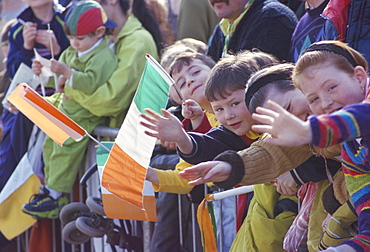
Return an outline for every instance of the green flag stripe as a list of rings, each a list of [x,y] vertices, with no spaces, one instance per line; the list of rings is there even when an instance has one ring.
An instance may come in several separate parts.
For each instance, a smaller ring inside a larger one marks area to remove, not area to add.
[[[139,86],[134,98],[135,105],[142,114],[145,108],[150,108],[157,112],[159,112],[162,107],[163,109],[168,99],[169,85],[152,65],[147,61],[143,74],[141,78]]]

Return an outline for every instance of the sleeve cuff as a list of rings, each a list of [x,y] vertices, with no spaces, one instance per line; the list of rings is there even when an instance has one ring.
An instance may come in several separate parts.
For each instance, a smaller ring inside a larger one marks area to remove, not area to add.
[[[290,173],[296,183],[300,186],[304,184],[306,183],[301,179],[301,178],[298,173],[296,169],[294,169],[290,171]]]
[[[230,164],[232,167],[231,173],[228,179],[222,182],[215,182],[214,184],[220,188],[225,189],[229,189],[240,183],[245,174],[243,159],[238,155],[236,151],[234,151],[228,150],[218,155],[214,160],[220,161],[224,161]]]

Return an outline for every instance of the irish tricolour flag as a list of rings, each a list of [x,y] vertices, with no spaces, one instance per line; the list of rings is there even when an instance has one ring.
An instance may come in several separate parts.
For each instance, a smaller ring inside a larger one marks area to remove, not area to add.
[[[143,113],[145,108],[151,108],[159,113],[161,109],[165,107],[168,97],[169,88],[173,81],[170,77],[150,55],[146,55],[147,61],[139,86],[127,115],[120,129],[103,170],[102,179],[102,195],[105,214],[109,217],[113,218],[156,221],[154,190],[149,182],[145,181],[145,176],[150,160],[156,139],[145,134],[145,128],[140,123],[140,114]]]

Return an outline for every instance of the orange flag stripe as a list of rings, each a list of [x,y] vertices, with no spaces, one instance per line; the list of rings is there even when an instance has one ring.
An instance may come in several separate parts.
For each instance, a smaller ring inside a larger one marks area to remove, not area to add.
[[[149,221],[156,222],[157,220],[155,205],[156,207],[156,200],[154,196],[143,196],[144,204],[145,210],[139,209],[133,205],[126,201],[124,201],[113,194],[102,194],[102,200],[104,206],[110,206],[103,209],[107,217],[111,218],[122,219],[131,219],[145,221]],[[155,206],[151,208],[145,206]]]
[[[35,91],[31,88],[27,88],[29,89],[26,92],[25,97],[43,109],[51,115],[52,115],[68,127],[75,131],[79,134],[83,136],[85,134],[85,130],[64,114],[54,106],[42,97]]]
[[[143,182],[145,179],[147,169],[138,163],[118,146],[117,144],[114,144],[107,162],[105,168],[102,178],[102,184],[107,190],[116,195],[122,199],[130,202],[137,207],[144,209],[142,194]]]
[[[62,145],[67,138],[71,137],[77,141],[81,140],[85,134],[85,130],[47,101],[26,84],[20,84],[9,97],[8,100],[15,106],[41,129],[58,144]]]
[[[203,249],[203,251],[208,252],[217,251],[217,243],[216,238],[214,233],[214,229],[210,215],[207,205],[207,196],[206,196],[199,205],[197,211],[197,218],[201,234],[201,238]]]

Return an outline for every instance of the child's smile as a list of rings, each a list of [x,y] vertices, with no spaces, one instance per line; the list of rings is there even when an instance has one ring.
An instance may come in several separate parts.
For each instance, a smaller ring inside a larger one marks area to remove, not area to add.
[[[219,99],[211,102],[214,112],[216,116],[219,120],[221,124],[225,126],[225,127],[239,136],[243,136],[251,129],[252,119],[250,114],[247,108],[244,100],[245,94],[245,89],[240,89],[235,91],[229,91],[229,95],[224,99],[219,96]]]
[[[172,76],[184,99],[192,99],[201,105],[206,99],[204,92],[204,85],[206,82],[209,73],[211,69],[207,66],[201,61],[195,58],[189,65],[184,65],[180,71],[172,74]]]
[[[299,77],[299,85],[301,88],[308,101],[312,111],[315,114],[326,114],[334,112],[342,108],[347,105],[361,102],[365,97],[366,74],[366,72],[362,78],[362,72],[360,69],[356,70],[354,74],[350,74],[338,69],[338,68],[329,63],[327,63],[311,66]]]

